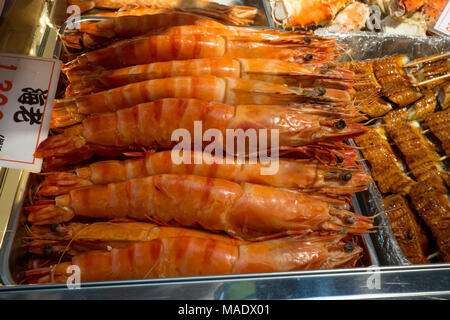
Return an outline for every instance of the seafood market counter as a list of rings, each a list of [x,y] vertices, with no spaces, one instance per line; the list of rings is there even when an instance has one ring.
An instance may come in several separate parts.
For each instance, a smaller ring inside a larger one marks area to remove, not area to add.
[[[83,300],[92,299],[207,299],[221,300],[242,299],[260,300],[271,299],[450,299],[450,263],[435,263],[423,265],[412,265],[404,258],[383,213],[378,215],[382,210],[376,185],[352,198],[356,213],[376,217],[377,232],[361,238],[366,255],[363,267],[323,270],[192,277],[96,282],[83,283],[78,287],[76,283],[27,285],[15,282],[16,275],[24,270],[16,270],[27,264],[22,259],[26,250],[21,243],[25,230],[21,211],[28,192],[31,174],[22,170],[0,168],[0,299],[10,300],[25,299]],[[406,54],[413,58],[449,50],[450,40],[443,38],[389,36],[364,34],[342,35],[324,34],[337,36],[347,49],[348,56],[354,59],[368,59],[397,54]],[[27,44],[20,48],[11,36],[0,40],[1,49],[11,53],[57,58],[60,47],[55,26],[59,24],[54,20],[56,4],[62,1],[47,1],[41,10],[29,11],[31,21],[48,21],[42,27],[26,33],[20,43]],[[274,26],[267,10],[267,1],[232,1],[232,4],[257,5],[260,12],[263,26]],[[13,22],[9,19],[0,26],[10,31]],[[14,6],[20,8],[21,0],[16,0]],[[28,1],[37,7],[41,1]]]

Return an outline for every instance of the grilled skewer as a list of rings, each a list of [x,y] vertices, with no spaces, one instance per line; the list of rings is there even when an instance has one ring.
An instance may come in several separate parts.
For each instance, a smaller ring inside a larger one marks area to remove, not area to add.
[[[372,117],[377,117],[382,116],[391,110],[393,110],[391,104],[381,98],[381,86],[376,79],[373,70],[373,61],[369,60],[370,61],[362,61],[344,62],[340,64],[341,67],[353,71],[358,77],[353,86],[355,93],[352,95],[355,101],[355,105],[363,112]]]
[[[374,60],[373,67],[374,73],[376,78],[381,85],[383,94],[387,98],[402,107],[406,106],[420,98],[422,94],[413,89],[411,85],[411,81],[402,67],[407,59],[407,57],[402,55]]]
[[[441,179],[436,176],[431,176],[430,178],[414,185],[411,189],[410,195],[413,205],[421,217],[430,228],[439,248],[440,253],[444,262],[450,262],[450,205],[445,186]]]
[[[418,181],[423,181],[434,175],[445,177],[446,173],[442,166],[442,164],[434,146],[433,146],[421,132],[421,129],[410,122],[403,121],[405,110],[400,109],[390,112],[393,114],[399,114],[401,115],[396,117],[389,114],[384,117],[385,127],[386,131],[391,138],[402,153],[409,168]]]
[[[372,175],[376,181],[381,192],[385,193],[392,192],[407,195],[414,181],[407,176],[401,165],[401,163],[393,151],[384,135],[382,128],[373,128],[366,133],[358,137],[354,138],[355,142],[362,148],[361,150],[366,160],[368,160],[371,166],[371,171]]]
[[[450,109],[448,109],[443,111],[434,113],[427,116],[425,120],[425,124],[440,141],[442,143],[442,147],[448,157],[450,154]]]
[[[396,239],[405,257],[413,264],[423,264],[428,263],[426,256],[428,244],[428,240],[425,232],[423,228],[420,224],[416,216],[410,207],[407,200],[402,196],[395,194],[384,198],[384,203],[385,209]]]
[[[450,81],[446,81],[448,82],[443,83],[438,90],[438,97],[437,95],[438,102],[441,108],[441,109],[445,110],[446,109],[450,106]]]
[[[436,96],[434,92],[430,90],[424,90],[423,92],[424,96],[413,104],[410,108],[408,119],[410,121],[416,120],[419,121],[423,121],[428,114],[433,113],[436,109],[437,105]]]

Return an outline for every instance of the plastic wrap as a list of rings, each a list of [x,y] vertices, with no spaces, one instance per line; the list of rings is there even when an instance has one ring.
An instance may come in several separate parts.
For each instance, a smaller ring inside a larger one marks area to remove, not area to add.
[[[430,37],[424,36],[389,35],[377,33],[357,32],[359,33],[344,33],[338,34],[325,31],[316,31],[315,33],[322,36],[335,37],[342,46],[346,53],[341,56],[341,60],[351,60],[349,59],[359,60],[379,58],[386,56],[400,54],[406,54],[410,59],[414,59],[432,55],[450,50],[450,38],[434,36]]]

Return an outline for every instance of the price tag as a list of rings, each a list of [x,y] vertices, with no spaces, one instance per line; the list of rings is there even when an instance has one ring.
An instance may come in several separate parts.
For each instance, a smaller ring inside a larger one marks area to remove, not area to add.
[[[448,2],[446,6],[435,25],[432,29],[437,32],[445,35],[450,36],[450,2]]]
[[[58,82],[62,62],[58,60],[0,53],[0,167],[16,168],[36,172],[41,171],[42,160],[35,157],[34,154],[40,142],[47,138],[53,102]]]

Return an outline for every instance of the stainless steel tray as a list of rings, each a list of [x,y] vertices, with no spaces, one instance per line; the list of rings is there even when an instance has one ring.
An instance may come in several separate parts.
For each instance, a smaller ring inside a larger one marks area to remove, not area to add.
[[[21,271],[11,268],[20,263],[25,253],[19,240],[24,231],[23,216],[20,214],[30,177],[29,173],[21,172],[7,230],[0,251],[0,269],[1,280],[6,286],[0,287],[0,299],[38,299],[44,297],[52,299],[82,299],[110,297],[116,299],[185,299],[187,295],[192,299],[293,299],[322,298],[329,299],[382,298],[450,297],[450,264],[438,264],[422,266],[406,266],[402,256],[386,258],[384,254],[391,249],[373,236],[364,236],[371,263],[377,267],[293,272],[205,277],[194,277],[87,283],[79,290],[70,290],[64,285],[21,285],[17,283],[17,273]],[[359,193],[353,200],[355,211],[368,215],[380,211],[380,203],[376,196],[377,190],[372,188],[365,193]],[[373,276],[380,276],[380,286],[375,288],[368,285]],[[381,39],[367,35],[363,35],[364,40],[373,44]],[[393,240],[392,233],[382,239]],[[61,48],[57,46],[54,53],[58,56]],[[120,291],[126,286],[127,296]],[[264,7],[265,1],[256,1]],[[376,57],[376,50],[369,51]],[[385,221],[376,222],[383,226]],[[397,245],[394,238],[393,246]],[[412,43],[415,39],[408,39]],[[422,55],[429,55],[428,51]]]
[[[23,204],[28,194],[27,191],[34,175],[24,171],[20,179],[7,229],[9,232],[6,233],[0,251],[0,272],[1,282],[6,285],[18,285],[21,272],[25,271],[27,251],[22,242],[23,237],[26,235],[26,220],[23,212]],[[378,266],[379,262],[371,239],[368,235],[364,235],[361,240],[365,253],[362,262],[368,266]],[[172,278],[170,281],[185,281],[185,279],[189,279],[193,281],[197,279],[219,280],[230,276],[211,276],[207,277]],[[300,276],[304,274],[307,275],[311,271],[299,272],[284,272],[276,274],[286,276],[293,275]],[[120,284],[122,281],[112,281],[108,282],[98,282],[102,285],[109,285]],[[355,212],[360,213],[358,202],[354,199],[353,204],[355,207]],[[162,279],[149,279],[147,283],[157,282],[158,284]],[[255,275],[265,277],[273,275],[273,273],[265,273]],[[332,270],[320,270],[325,274]],[[238,279],[241,275],[232,276]]]
[[[33,175],[24,172],[20,179],[19,186],[17,191],[7,229],[9,230],[3,240],[3,244],[0,250],[0,278],[4,285],[18,285],[19,273],[25,270],[25,261],[26,251],[21,242],[22,237],[26,234],[26,222],[22,210],[23,205],[31,179]],[[363,262],[367,266],[380,264],[376,253],[376,249],[369,235],[362,235],[361,240],[365,254]],[[249,5],[257,7],[264,13],[266,12],[262,1],[217,1],[226,4],[232,4]],[[100,21],[110,19],[109,17],[102,17],[84,16],[78,20],[80,23],[86,21]],[[59,57],[62,51],[62,42],[58,38],[53,54],[55,58]],[[260,17],[259,22],[257,20],[258,27],[266,27],[263,23],[268,21],[267,16],[259,13]],[[353,205],[356,213],[363,214],[358,202],[354,196],[353,201]],[[64,34],[67,27],[67,23],[63,22],[59,28],[59,33]],[[213,280],[217,280],[222,277],[206,277],[206,279]],[[150,283],[154,281],[158,282],[161,279],[149,279]],[[302,272],[295,272],[296,275],[300,275],[305,274]],[[102,282],[101,285],[110,284],[109,282]],[[291,273],[281,273],[285,276]],[[260,276],[267,276],[267,274],[263,274]],[[194,280],[200,277],[193,277]],[[59,7],[55,5],[54,8]]]

